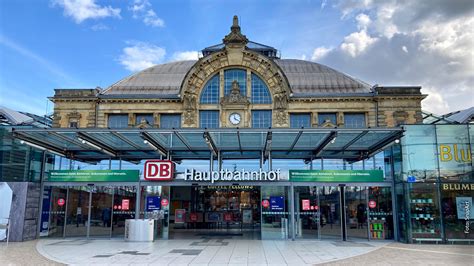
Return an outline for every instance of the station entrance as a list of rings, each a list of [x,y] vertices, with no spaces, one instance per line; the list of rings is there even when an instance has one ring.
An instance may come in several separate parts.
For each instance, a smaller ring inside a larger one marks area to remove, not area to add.
[[[253,239],[260,239],[260,233],[261,216],[260,193],[260,186],[234,186],[174,186],[170,188],[171,200],[170,204],[170,238],[179,238],[223,236],[230,236],[238,238]]]

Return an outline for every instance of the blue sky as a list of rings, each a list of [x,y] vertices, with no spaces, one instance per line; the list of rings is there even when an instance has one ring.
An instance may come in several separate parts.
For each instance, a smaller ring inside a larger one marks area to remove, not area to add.
[[[5,0],[0,2],[0,104],[16,110],[43,114],[52,110],[52,103],[47,107],[47,97],[52,96],[55,88],[93,88],[97,86],[104,88],[140,69],[152,65],[180,59],[190,59],[196,57],[196,52],[208,46],[219,43],[228,32],[234,13],[239,16],[243,33],[251,40],[273,46],[279,50],[283,58],[294,58],[311,60],[328,65],[372,84],[395,85],[420,85],[431,95],[424,105],[430,110],[440,113],[473,106],[472,90],[473,76],[472,30],[469,34],[449,30],[474,26],[470,1],[457,1],[446,9],[444,3],[439,4],[439,8],[430,8],[390,0],[382,4],[365,1],[162,1],[142,0],[120,1],[85,0],[53,0],[49,1]],[[440,77],[440,71],[456,71],[456,76]],[[430,23],[435,23],[439,30],[430,29]],[[456,102],[459,97],[463,99],[462,103]],[[417,10],[425,15],[420,18]]]

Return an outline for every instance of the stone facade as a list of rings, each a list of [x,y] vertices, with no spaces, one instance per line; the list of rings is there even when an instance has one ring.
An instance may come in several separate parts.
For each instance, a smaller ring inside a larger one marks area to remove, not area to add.
[[[228,118],[231,113],[239,113],[243,120],[238,127],[251,127],[251,110],[272,110],[272,127],[285,128],[290,126],[289,113],[311,113],[312,127],[329,126],[319,124],[318,113],[337,113],[337,123],[331,126],[344,127],[344,114],[350,112],[365,113],[366,127],[394,127],[403,124],[422,123],[421,110],[421,101],[427,96],[420,93],[421,87],[373,87],[370,92],[363,95],[355,95],[348,93],[333,95],[316,94],[307,97],[295,96],[284,72],[271,58],[247,48],[248,40],[245,35],[241,34],[237,19],[235,18],[230,32],[223,40],[224,48],[199,59],[188,72],[182,81],[179,93],[169,99],[158,95],[121,95],[121,97],[103,97],[101,88],[91,89],[57,89],[51,99],[54,103],[54,127],[107,127],[108,115],[113,114],[128,114],[128,127],[135,127],[141,121],[136,121],[136,114],[153,114],[154,120],[153,127],[160,127],[160,114],[181,114],[181,127],[192,128],[199,127],[199,110],[219,110],[220,118],[220,127],[236,127],[230,123]],[[258,76],[268,87],[272,100],[272,104],[253,104],[248,101],[233,102],[225,99],[223,78],[225,69],[237,68],[247,70],[247,95],[250,95],[251,82],[250,77],[252,73]],[[220,74],[220,104],[201,104],[199,100],[205,84],[216,74]]]

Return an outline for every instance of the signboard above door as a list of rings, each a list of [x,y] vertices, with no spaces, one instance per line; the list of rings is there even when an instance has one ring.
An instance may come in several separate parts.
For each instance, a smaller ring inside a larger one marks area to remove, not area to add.
[[[384,182],[383,171],[381,170],[290,170],[289,173],[290,181],[301,182]]]
[[[52,182],[139,182],[139,170],[51,170],[47,176],[45,181]]]

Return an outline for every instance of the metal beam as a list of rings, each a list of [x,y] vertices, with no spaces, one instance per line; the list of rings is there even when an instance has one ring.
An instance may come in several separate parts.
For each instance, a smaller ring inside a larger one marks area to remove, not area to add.
[[[303,132],[303,130],[302,130],[300,131],[299,131],[292,144],[286,154],[288,155],[294,148],[297,143]]]
[[[85,144],[87,144],[92,147],[104,153],[117,158],[118,152],[113,149],[109,147],[105,144],[97,140],[85,133],[81,132],[77,132],[78,139]]]
[[[46,142],[35,139],[32,138],[17,132],[14,132],[13,135],[15,138],[19,139],[25,143],[23,144],[26,144],[33,147],[51,152],[61,156],[65,157],[69,154],[67,152],[56,147]]]
[[[364,131],[350,141],[343,147],[342,147],[341,151],[344,151],[353,144],[368,133],[370,131]]]
[[[373,145],[368,149],[366,158],[369,158],[375,154],[383,150],[389,146],[392,145],[395,140],[400,138],[403,136],[403,132],[394,132],[387,137],[381,141]]]
[[[155,139],[151,134],[145,131],[141,131],[143,132],[140,132],[140,136],[143,140],[144,138],[144,143],[147,144],[164,156],[167,156],[168,152],[168,150],[162,145],[157,141]]]
[[[240,132],[238,128],[237,127],[237,135],[239,147],[239,150],[242,156],[243,152],[241,143]]]
[[[194,152],[191,146],[181,133],[180,133],[176,131],[172,132],[180,139],[187,148],[190,151],[194,153]]]
[[[319,156],[319,155],[326,147],[328,145],[335,139],[337,135],[337,131],[331,131],[321,143],[313,150],[313,155],[314,153],[315,157]]]
[[[268,157],[268,155],[271,149],[272,141],[272,132],[270,131],[268,131],[266,137],[264,148],[264,158]]]
[[[139,150],[143,149],[139,146],[133,142],[128,139],[124,136],[118,132],[114,131],[111,131],[112,135],[116,136],[116,137],[133,147]]]
[[[215,144],[213,140],[211,134],[210,136],[209,132],[205,131],[203,134],[203,138],[204,138],[206,143],[209,147],[209,148],[214,156],[216,156],[218,152],[217,146]]]

